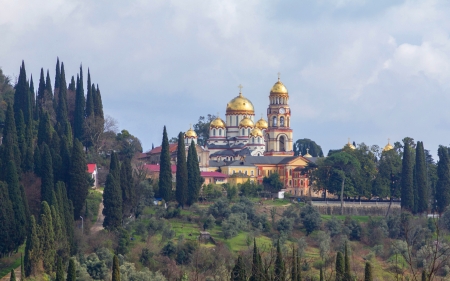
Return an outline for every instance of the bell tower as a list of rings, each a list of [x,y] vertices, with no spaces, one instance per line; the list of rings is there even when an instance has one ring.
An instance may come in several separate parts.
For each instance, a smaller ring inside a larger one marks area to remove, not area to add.
[[[278,80],[271,89],[269,97],[269,106],[267,110],[268,128],[265,133],[266,150],[264,155],[269,156],[294,156],[293,145],[293,132],[290,126],[291,111],[288,103],[289,99],[288,90],[280,80],[280,73],[278,73]]]

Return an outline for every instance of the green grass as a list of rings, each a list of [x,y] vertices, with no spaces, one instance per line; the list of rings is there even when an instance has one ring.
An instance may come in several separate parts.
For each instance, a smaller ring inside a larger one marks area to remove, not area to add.
[[[102,201],[102,193],[99,192],[95,190],[90,190],[88,195],[86,199],[86,201],[89,213],[89,218],[90,216],[92,223],[96,222],[99,208],[99,205]]]
[[[263,205],[268,206],[279,206],[290,205],[291,203],[292,202],[288,199],[275,199],[273,200],[263,200]]]
[[[353,219],[361,223],[365,223],[368,222],[370,216],[349,216]],[[330,220],[333,216],[332,215],[321,215],[321,218],[326,221]],[[346,220],[344,219],[348,216],[340,215],[335,215],[334,217],[338,219],[339,220]],[[375,219],[378,217],[371,217]]]
[[[199,224],[179,220],[171,219],[170,222],[172,228],[175,232],[176,233],[175,238],[176,239],[181,235],[183,235],[186,240],[196,240],[199,235],[201,230],[198,225]],[[193,234],[190,237],[189,234]]]
[[[21,252],[23,254],[25,250],[25,244],[23,244],[23,245],[19,247],[18,253],[13,254],[11,257],[7,257],[0,259],[0,278],[4,277],[5,276],[9,276],[11,269],[15,269],[19,267],[21,264],[20,256]]]

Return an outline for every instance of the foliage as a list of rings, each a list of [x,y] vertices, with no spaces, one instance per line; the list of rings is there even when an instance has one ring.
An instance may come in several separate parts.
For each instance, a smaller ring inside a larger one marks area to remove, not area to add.
[[[268,177],[264,177],[263,180],[264,189],[267,191],[272,192],[272,193],[280,191],[283,187],[284,186],[280,179],[279,174],[277,173],[273,173]]]
[[[189,147],[188,155],[187,159],[188,181],[188,194],[187,203],[189,206],[193,204],[198,201],[200,189],[204,181],[200,174],[200,171],[196,147],[194,142],[192,141]]]
[[[438,150],[439,161],[437,166],[437,170],[438,180],[436,184],[436,194],[438,194],[435,199],[436,199],[436,206],[439,213],[443,213],[445,209],[450,203],[450,163],[448,154],[448,150],[445,146],[440,146]]]
[[[321,219],[320,215],[317,210],[312,207],[312,206],[308,204],[302,208],[301,215],[301,219],[304,226],[306,230],[307,235],[311,234],[314,230],[318,229],[321,225]]]
[[[403,210],[413,211],[414,207],[413,179],[413,172],[414,164],[412,158],[412,150],[409,143],[409,138],[404,138],[404,143],[402,165],[402,169],[401,192],[401,205]]]
[[[229,215],[229,217],[222,222],[222,232],[225,239],[228,239],[237,235],[239,231],[246,230],[248,225],[248,223],[247,214],[243,213],[233,213]]]
[[[120,182],[115,178],[113,174],[110,173],[107,177],[103,198],[104,204],[103,215],[105,215],[105,218],[103,222],[103,226],[107,229],[114,230],[122,225],[122,192],[120,188]]]
[[[188,171],[187,167],[185,150],[184,139],[184,135],[181,131],[178,136],[177,157],[176,183],[176,199],[180,206],[184,206],[187,202],[188,198]]]
[[[320,145],[316,144],[316,142],[306,138],[302,139],[298,139],[294,144],[294,154],[297,155],[306,155],[308,152],[311,156],[316,157],[324,157],[324,155],[322,149]]]
[[[159,194],[166,202],[171,200],[172,195],[172,178],[171,165],[170,158],[169,145],[167,137],[166,127],[164,126],[162,142],[161,147],[160,162],[159,185]]]
[[[216,117],[217,116],[209,114],[205,117],[206,116],[200,116],[197,123],[193,125],[194,130],[196,133],[198,137],[197,142],[198,140],[198,144],[203,146],[206,144],[206,140],[209,138],[209,134],[210,124]]]
[[[87,197],[89,188],[88,175],[86,169],[86,165],[87,165],[82,143],[76,139],[74,141],[71,160],[70,166],[68,195],[73,204],[74,208],[74,218],[77,219],[79,218],[85,204],[86,197]]]

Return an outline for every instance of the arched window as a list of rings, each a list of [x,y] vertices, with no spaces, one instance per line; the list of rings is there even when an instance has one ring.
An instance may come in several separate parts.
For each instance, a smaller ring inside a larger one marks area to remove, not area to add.
[[[239,118],[240,117],[236,116],[236,126],[240,125],[239,124]]]
[[[251,176],[255,175],[254,174],[254,171],[251,171]]]
[[[289,176],[292,176],[292,169],[290,169],[289,172]]]
[[[259,144],[261,140],[259,136],[258,138],[258,142]]]
[[[273,116],[272,121],[273,126],[277,126],[277,117],[275,116]]]
[[[229,116],[230,127],[232,124],[232,116]]]
[[[280,136],[279,141],[279,151],[285,151],[285,138],[284,136]]]
[[[222,134],[222,129],[219,129],[219,136],[223,135]]]
[[[245,129],[242,129],[242,135],[245,135]]]
[[[282,115],[280,118],[280,126],[284,127],[284,118]]]
[[[216,136],[216,129],[213,129],[213,136]]]
[[[248,130],[248,136],[250,133],[250,127]]]

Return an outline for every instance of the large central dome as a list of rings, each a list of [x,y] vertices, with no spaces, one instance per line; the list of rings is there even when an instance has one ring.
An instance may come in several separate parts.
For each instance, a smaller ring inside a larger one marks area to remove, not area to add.
[[[251,101],[246,98],[241,94],[243,93],[239,93],[239,96],[238,96],[233,99],[227,104],[226,113],[229,114],[243,114],[254,115],[254,107]]]

